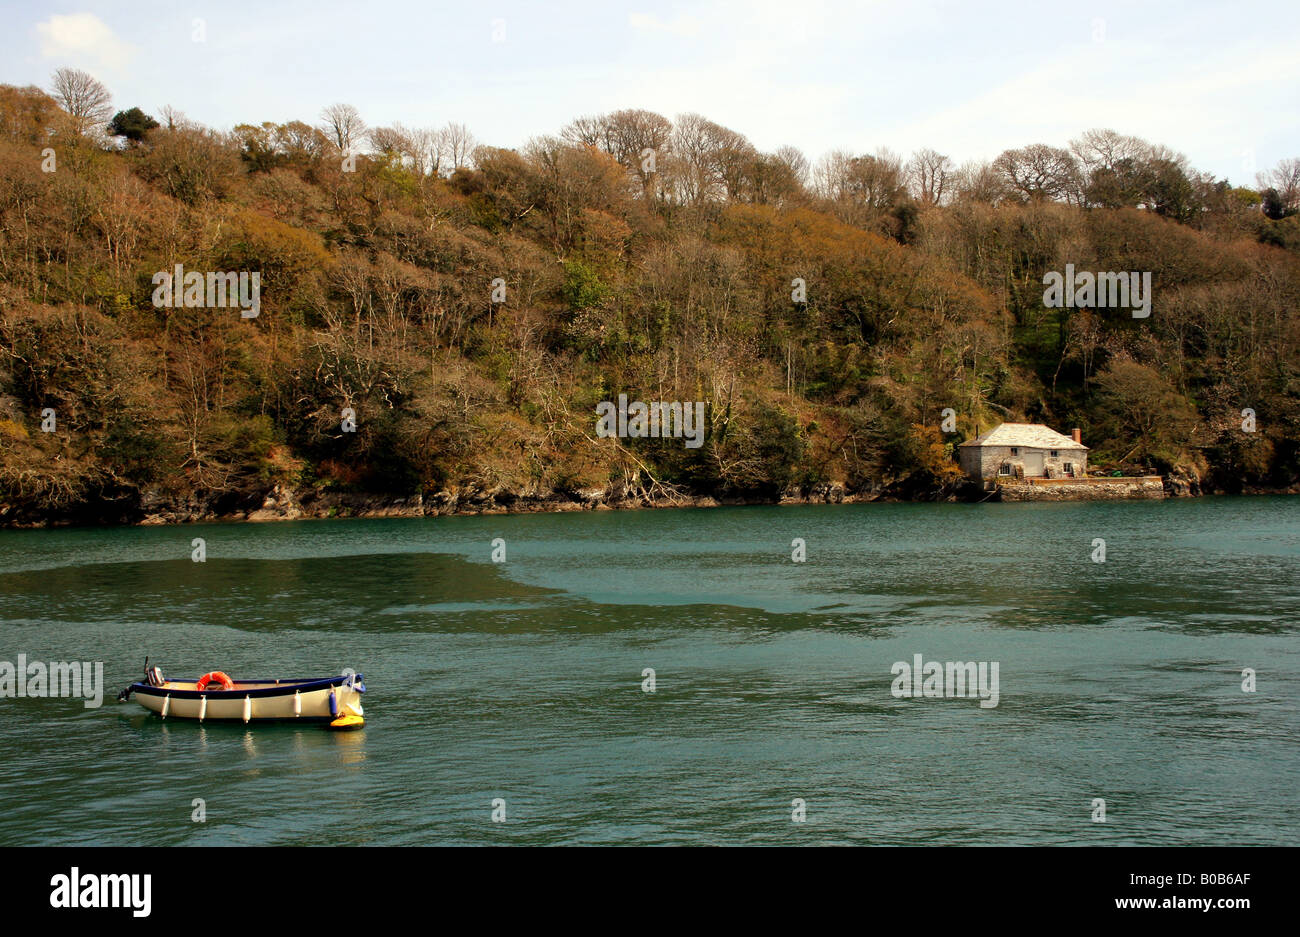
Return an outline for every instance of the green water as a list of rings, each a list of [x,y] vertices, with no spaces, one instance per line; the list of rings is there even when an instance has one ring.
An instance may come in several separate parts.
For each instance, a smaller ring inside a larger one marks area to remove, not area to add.
[[[107,698],[99,709],[65,698],[0,698],[0,844],[933,844],[1294,844],[1300,831],[1300,644],[1300,498],[1226,498],[1109,504],[861,505],[0,532],[0,660],[103,660]],[[326,675],[352,666],[366,675],[367,729],[342,735],[314,726],[167,722],[113,696],[139,674],[146,653],[170,676],[191,678],[215,668],[243,677]],[[983,709],[975,698],[901,699],[891,696],[891,664],[924,660],[999,662],[1000,704]],[[191,561],[192,538],[206,539],[207,562]],[[791,562],[792,539],[806,540],[807,563]],[[1257,692],[1242,692],[1244,667],[1257,670]],[[1106,823],[1092,821],[1093,798],[1106,799]],[[1094,537],[1106,540],[1106,563],[1092,562]],[[505,540],[506,563],[492,563],[492,540]],[[504,798],[506,822],[492,822],[493,799]],[[644,669],[656,670],[656,692],[642,692]],[[195,797],[205,801],[206,823],[191,820]],[[806,821],[792,822],[793,799],[806,802]]]

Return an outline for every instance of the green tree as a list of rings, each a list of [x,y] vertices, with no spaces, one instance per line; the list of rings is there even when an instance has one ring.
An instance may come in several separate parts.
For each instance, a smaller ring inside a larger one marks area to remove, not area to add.
[[[126,111],[120,111],[116,113],[108,125],[107,131],[110,135],[123,137],[134,143],[141,143],[150,131],[160,126],[156,120],[136,106]]]

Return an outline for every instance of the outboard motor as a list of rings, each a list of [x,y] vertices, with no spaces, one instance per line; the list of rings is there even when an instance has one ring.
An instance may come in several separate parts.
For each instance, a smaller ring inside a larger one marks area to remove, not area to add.
[[[149,667],[149,657],[146,657],[144,671],[144,682],[151,686],[160,687],[164,685],[165,680],[160,668],[156,666]],[[135,684],[131,684],[118,694],[118,702],[124,702],[129,700]]]

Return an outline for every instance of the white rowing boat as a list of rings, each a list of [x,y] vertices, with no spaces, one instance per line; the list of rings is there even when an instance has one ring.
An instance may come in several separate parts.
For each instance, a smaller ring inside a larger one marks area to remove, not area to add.
[[[240,720],[244,722],[274,720],[329,720],[330,728],[349,729],[364,727],[363,709],[360,698],[365,689],[361,673],[345,673],[334,677],[248,680],[235,681],[220,672],[214,672],[194,681],[165,680],[157,667],[148,668],[146,660],[146,678],[132,684],[119,694],[118,701],[127,701],[132,695],[145,708],[166,718],[205,720]]]

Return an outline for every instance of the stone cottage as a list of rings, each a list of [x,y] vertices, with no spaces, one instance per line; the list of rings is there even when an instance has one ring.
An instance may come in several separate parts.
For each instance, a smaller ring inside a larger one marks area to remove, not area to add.
[[[1081,443],[1081,430],[1072,429],[1072,438],[1040,424],[1004,423],[997,427],[959,446],[959,465],[969,477],[976,479],[1054,478],[1085,477],[1088,448]]]

